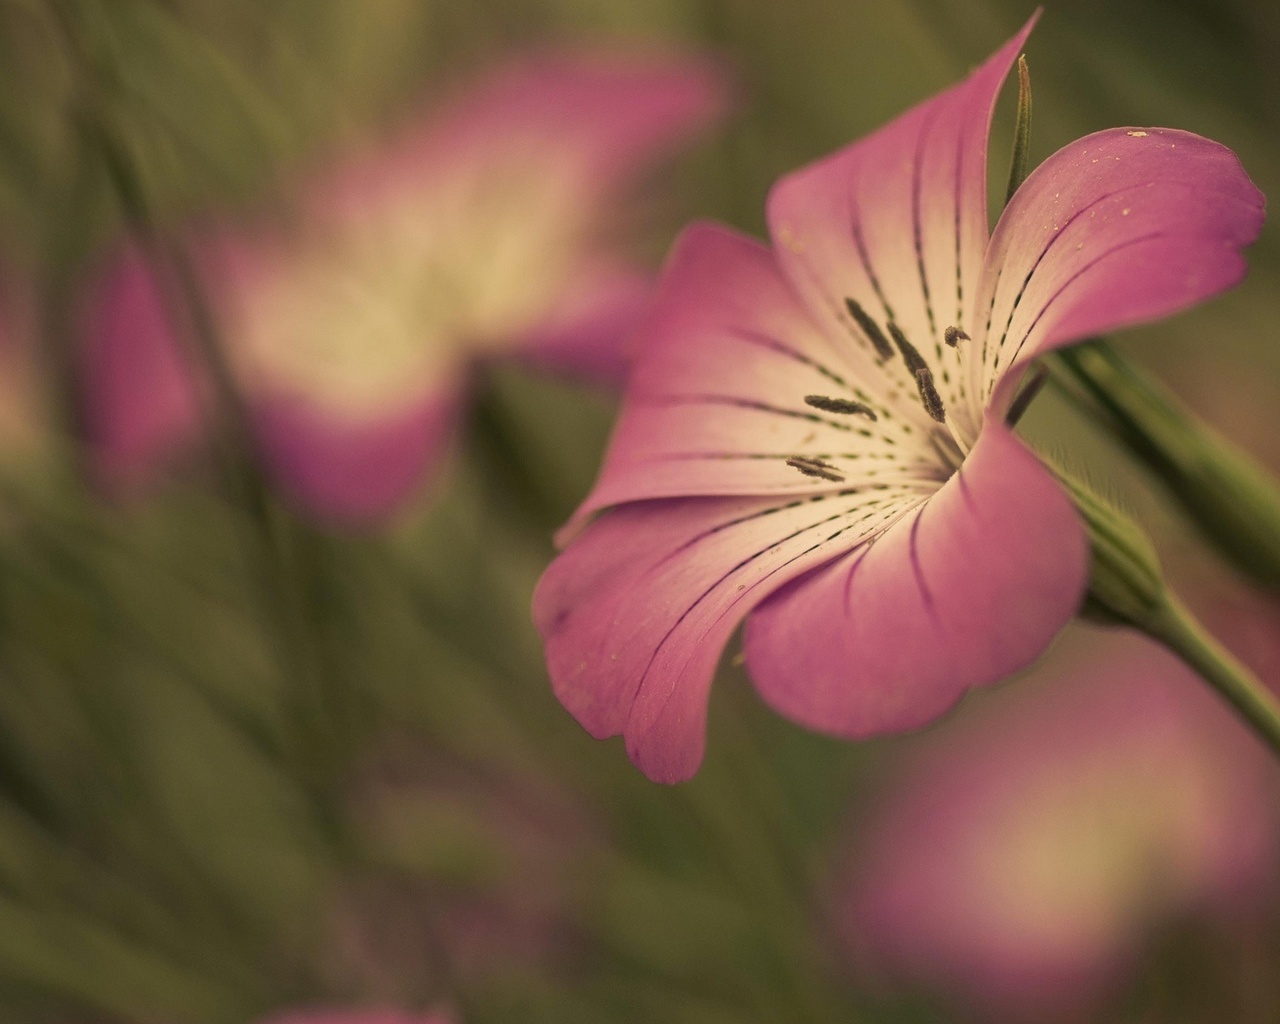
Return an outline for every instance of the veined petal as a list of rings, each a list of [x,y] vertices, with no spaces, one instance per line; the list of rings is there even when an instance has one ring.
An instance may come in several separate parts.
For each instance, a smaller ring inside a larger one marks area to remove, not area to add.
[[[571,523],[570,530],[601,508],[630,501],[680,496],[798,494],[839,490],[862,484],[936,479],[938,462],[923,431],[903,420],[861,388],[842,357],[796,299],[765,245],[715,224],[696,224],[683,232],[669,259],[650,313],[635,338],[637,359],[605,464],[595,488]],[[832,414],[806,404],[805,397],[814,394],[866,402],[873,416]],[[797,456],[821,459],[839,480],[807,476],[786,461]]]
[[[699,498],[635,502],[611,511],[590,525],[550,566],[534,591],[534,621],[544,641],[550,676],[558,698],[594,737],[625,734],[629,755],[652,780],[672,782],[692,777],[702,759],[708,691],[722,648],[749,608],[789,579],[848,550],[925,498],[919,492],[887,488],[856,494],[838,492],[806,496],[781,505],[777,498]]]
[[[89,288],[81,314],[83,338],[80,387],[90,475],[108,491],[130,490],[143,485],[163,463],[173,458],[202,434],[203,424],[193,375],[168,318],[152,269],[139,249],[131,245],[119,248]]]
[[[748,668],[765,700],[782,714],[816,730],[848,737],[862,737],[918,727],[947,710],[971,687],[996,681],[1034,661],[1077,610],[1087,586],[1089,558],[1085,533],[1070,502],[1049,472],[997,419],[988,418],[979,441],[963,465],[936,495],[871,543],[775,592],[753,612],[744,634]]]
[[[965,408],[971,436],[980,424],[980,405],[965,395],[966,375],[959,372],[962,354],[944,344],[945,328],[967,324],[974,304],[987,238],[987,148],[990,123],[997,95],[1034,22],[1034,17],[1018,34],[961,83],[924,102],[866,138],[779,180],[770,194],[767,211],[770,231],[783,273],[835,334],[844,336],[868,387],[913,389],[902,360],[877,361],[875,350],[845,311],[845,299],[852,296],[877,323],[894,319],[917,349],[934,363],[936,384],[948,408]]]
[[[1264,199],[1228,148],[1188,132],[1156,128],[1107,130],[1079,140],[1058,151],[1033,172],[1011,200],[993,234],[983,273],[981,300],[989,325],[983,340],[983,385],[990,395],[1004,377],[997,405],[1011,401],[1018,374],[1011,371],[1049,350],[1088,336],[1155,319],[1180,311],[1238,283],[1247,270],[1240,250],[1257,239],[1264,217]]]
[[[353,421],[294,396],[257,396],[252,410],[255,438],[261,461],[281,489],[301,507],[337,525],[352,526],[379,519],[395,510],[433,475],[432,470],[446,450],[458,420],[465,389],[459,381],[449,381],[437,391],[423,396],[417,403],[388,415]]]

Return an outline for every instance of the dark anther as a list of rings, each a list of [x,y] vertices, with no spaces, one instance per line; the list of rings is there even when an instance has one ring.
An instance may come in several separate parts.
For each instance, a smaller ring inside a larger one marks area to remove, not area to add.
[[[862,403],[848,399],[834,398],[818,395],[807,395],[804,400],[807,405],[825,412],[850,415],[861,415],[867,417],[873,421],[877,420],[877,414],[868,406]]]
[[[944,330],[944,341],[950,347],[955,348],[960,340],[970,340],[970,336],[959,327],[949,326]]]
[[[820,459],[800,456],[796,456],[786,459],[787,465],[796,469],[804,475],[810,477],[818,478],[833,482],[843,482],[846,478],[837,472],[833,466]]]
[[[935,387],[931,371],[925,366],[915,371],[915,377],[921,400],[926,411],[931,418],[940,423],[945,423],[945,407]]]
[[[889,321],[887,326],[910,372],[917,375],[922,370],[927,370],[928,366],[924,359],[909,341],[895,322]]]
[[[892,358],[894,354],[893,348],[879,326],[853,298],[845,298],[846,309],[859,327],[867,336],[875,348],[879,357],[882,361]]]

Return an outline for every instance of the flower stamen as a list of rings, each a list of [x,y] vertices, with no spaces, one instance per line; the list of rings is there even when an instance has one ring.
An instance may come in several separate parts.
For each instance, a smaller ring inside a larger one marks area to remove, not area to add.
[[[946,423],[945,406],[936,388],[931,370],[924,359],[895,322],[889,321],[887,325],[889,332],[902,355],[908,370],[913,374],[922,404],[928,415],[938,423]]]
[[[812,477],[834,482],[843,482],[846,478],[836,471],[835,467],[821,459],[802,456],[793,456],[786,460],[787,465],[791,466],[807,477]]]
[[[825,412],[849,415],[862,415],[873,421],[878,419],[877,415],[871,407],[863,403],[846,399],[828,397],[814,394],[805,396],[804,400],[807,405]]]
[[[894,321],[890,320],[887,324],[887,328],[903,358],[909,371],[914,375],[922,369],[928,370],[928,364],[918,351],[909,341],[901,329]]]
[[[931,372],[927,366],[916,370],[915,375],[916,382],[922,404],[930,417],[939,423],[946,423],[945,408],[941,398],[936,389]]]
[[[893,357],[894,351],[893,347],[878,324],[866,312],[856,300],[846,297],[845,301],[846,307],[850,315],[873,345],[881,362],[887,361]]]
[[[956,326],[948,326],[944,331],[944,341],[949,347],[956,348],[960,340],[971,340],[969,335],[962,329]]]

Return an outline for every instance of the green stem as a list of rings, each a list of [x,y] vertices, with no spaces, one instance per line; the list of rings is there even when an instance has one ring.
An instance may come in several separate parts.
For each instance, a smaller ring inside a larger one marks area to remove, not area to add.
[[[1072,499],[1088,535],[1091,552],[1091,585],[1080,615],[1096,621],[1133,627],[1165,645],[1200,675],[1227,701],[1280,757],[1280,702],[1254,675],[1205,631],[1167,586],[1153,545],[1132,518],[1096,493],[1078,477],[1049,464]]]
[[[1057,352],[1046,361],[1053,381],[1145,465],[1207,539],[1242,574],[1264,587],[1280,590],[1280,485],[1246,453],[1210,429],[1171,395],[1103,341],[1097,340]]]
[[[1144,631],[1159,641],[1193,668],[1239,713],[1258,735],[1276,754],[1280,756],[1280,701],[1237,659],[1210,635],[1174,595],[1167,595],[1163,613],[1144,626]]]

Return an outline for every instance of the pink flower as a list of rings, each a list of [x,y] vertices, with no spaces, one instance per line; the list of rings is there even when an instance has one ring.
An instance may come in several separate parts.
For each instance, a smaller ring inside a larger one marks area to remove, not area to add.
[[[487,979],[575,964],[581,947],[576,909],[589,866],[599,855],[602,836],[586,805],[572,792],[525,766],[509,773],[465,759],[428,752],[419,736],[387,733],[374,745],[348,785],[351,817],[371,866],[343,874],[334,892],[329,963],[333,990],[378,994],[392,1002],[405,1001],[432,984],[432,966],[445,958],[452,978]]]
[[[411,495],[443,454],[465,398],[470,369],[480,359],[508,356],[599,378],[620,378],[629,335],[648,296],[649,278],[609,235],[625,221],[615,211],[637,178],[716,115],[724,105],[725,83],[718,69],[704,62],[621,53],[542,54],[501,68],[379,149],[342,160],[304,191],[293,231],[219,228],[194,237],[192,247],[237,382],[247,398],[261,461],[293,498],[326,518],[352,522],[382,515]],[[199,383],[191,373],[151,269],[136,249],[127,246],[103,272],[86,311],[85,416],[94,472],[108,489],[133,488],[205,432]]]
[[[1067,145],[1031,174],[988,233],[986,151],[994,100],[1031,24],[970,76],[870,136],[777,182],[767,202],[772,248],[717,225],[695,225],[679,239],[637,343],[638,355],[602,474],[566,534],[575,538],[545,573],[534,598],[534,613],[559,699],[594,736],[624,734],[631,758],[654,780],[690,778],[702,757],[709,685],[722,648],[745,616],[745,664],[764,698],[783,715],[823,732],[857,738],[920,726],[950,708],[968,688],[1002,678],[1036,658],[1079,606],[1088,578],[1087,542],[1073,508],[1049,472],[1004,422],[1027,364],[1053,347],[1183,309],[1237,283],[1245,272],[1240,249],[1258,236],[1264,200],[1226,148],[1185,132],[1151,128],[1106,130]]]
[[[1093,644],[1022,687],[1004,692],[946,730],[915,741],[902,770],[857,824],[857,848],[842,871],[836,904],[850,949],[862,968],[960,995],[1002,1019],[1095,1019],[1098,1005],[1132,969],[1147,937],[1188,913],[1239,925],[1275,890],[1280,779],[1267,753],[1184,667],[1155,646],[1129,637],[1093,637]]]

